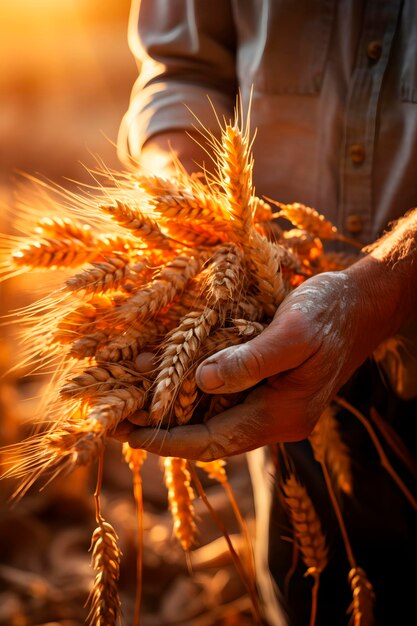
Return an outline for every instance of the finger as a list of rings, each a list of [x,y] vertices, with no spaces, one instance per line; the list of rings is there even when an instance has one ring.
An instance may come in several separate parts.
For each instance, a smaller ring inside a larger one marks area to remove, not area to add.
[[[126,419],[133,424],[137,426],[148,426],[149,424],[149,414],[147,411],[143,410],[139,410],[134,413],[128,416]]]
[[[207,393],[230,393],[248,389],[264,379],[294,368],[302,364],[317,348],[311,340],[311,333],[306,316],[302,311],[290,309],[275,318],[272,322],[259,336],[244,344],[227,348],[208,358],[199,366],[196,372],[196,378],[198,386]]]
[[[110,433],[109,432],[110,436],[123,443],[127,441],[129,434],[135,430],[135,425],[131,423],[127,420],[123,420],[123,421],[119,423],[115,430]]]
[[[259,402],[252,403],[238,405],[212,418],[206,424],[184,425],[167,430],[147,428],[138,429],[131,433],[128,440],[131,447],[145,449],[151,452],[165,456],[176,456],[184,458],[207,461],[234,455],[242,453],[268,443],[272,443],[268,429],[262,428],[262,416],[259,410]]]

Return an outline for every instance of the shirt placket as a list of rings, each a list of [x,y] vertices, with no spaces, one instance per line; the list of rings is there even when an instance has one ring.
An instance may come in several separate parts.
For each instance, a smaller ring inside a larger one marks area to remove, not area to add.
[[[384,74],[386,70],[401,9],[402,0],[390,0],[386,2],[376,0],[366,3],[362,29],[355,66],[348,93],[344,134],[341,155],[340,180],[340,198],[338,227],[360,243],[369,243],[372,231],[373,203],[372,179],[378,106]]]

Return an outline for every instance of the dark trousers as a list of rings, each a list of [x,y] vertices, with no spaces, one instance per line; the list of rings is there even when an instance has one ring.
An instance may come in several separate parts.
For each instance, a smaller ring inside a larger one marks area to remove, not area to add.
[[[337,417],[343,438],[351,451],[354,490],[352,496],[341,495],[340,499],[343,515],[357,564],[365,570],[374,588],[376,598],[375,611],[375,624],[379,626],[400,626],[417,622],[416,598],[417,592],[417,514],[383,467],[367,432],[357,419],[344,409],[339,411]],[[336,519],[327,492],[320,465],[314,460],[309,442],[303,442],[284,445],[293,462],[298,476],[307,489],[321,520],[323,529],[329,545],[329,563],[321,576],[318,603],[317,626],[343,626],[349,622],[347,611],[353,598],[346,578],[350,569]],[[339,394],[368,417],[372,406],[393,427],[413,457],[417,460],[417,399],[402,402],[383,382],[375,365],[367,361]],[[269,564],[272,577],[283,594],[284,582],[292,560],[292,544],[284,539],[291,535],[291,524],[275,487],[273,496],[269,528]],[[299,557],[297,567],[288,586],[288,595],[280,600],[288,614],[290,626],[308,626],[310,617],[312,578],[304,576],[306,566]],[[393,466],[415,496],[417,483],[401,460],[384,443],[384,447]],[[276,488],[279,483],[275,475]]]

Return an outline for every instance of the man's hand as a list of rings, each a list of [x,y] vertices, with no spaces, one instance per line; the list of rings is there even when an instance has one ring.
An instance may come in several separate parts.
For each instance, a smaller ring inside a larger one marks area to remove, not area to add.
[[[164,455],[206,460],[242,453],[260,446],[281,441],[296,441],[308,437],[325,407],[356,369],[390,331],[390,307],[388,303],[381,316],[379,302],[382,295],[369,276],[375,271],[374,261],[365,259],[344,272],[325,273],[311,278],[289,295],[281,305],[269,327],[255,339],[241,346],[227,348],[204,361],[197,370],[197,383],[203,391],[216,394],[234,392],[254,387],[244,402],[216,416],[204,424],[175,427],[169,430],[143,428],[134,431],[129,438],[130,445]]]

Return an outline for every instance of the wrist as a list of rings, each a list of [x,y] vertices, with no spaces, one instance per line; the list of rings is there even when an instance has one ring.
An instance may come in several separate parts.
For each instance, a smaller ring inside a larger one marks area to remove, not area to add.
[[[346,272],[354,282],[363,328],[362,332],[364,341],[369,341],[374,344],[372,348],[376,347],[381,341],[395,334],[409,318],[411,314],[411,306],[406,295],[409,290],[407,282],[409,278],[405,272],[391,268],[383,259],[378,259],[371,255],[368,255],[351,266]]]

